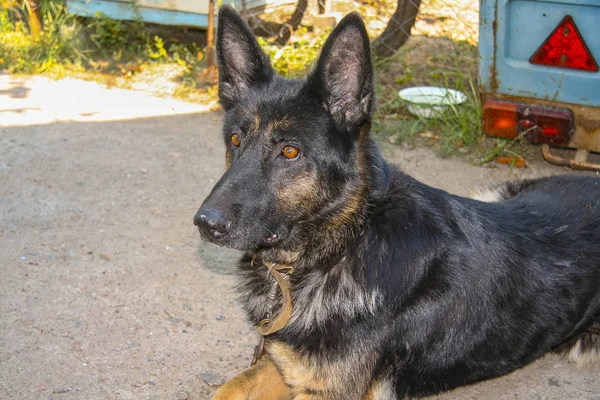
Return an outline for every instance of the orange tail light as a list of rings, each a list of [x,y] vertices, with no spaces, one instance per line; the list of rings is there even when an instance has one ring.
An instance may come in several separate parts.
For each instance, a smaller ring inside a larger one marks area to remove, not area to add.
[[[489,100],[484,103],[483,114],[483,129],[486,134],[493,136],[512,139],[522,134],[529,142],[540,144],[550,144],[562,146],[567,145],[571,139],[574,132],[574,116],[572,111],[567,109],[555,108],[496,100]]]

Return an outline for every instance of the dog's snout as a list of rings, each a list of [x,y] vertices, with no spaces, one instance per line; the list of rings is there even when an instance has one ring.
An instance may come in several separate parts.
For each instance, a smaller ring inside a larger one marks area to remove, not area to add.
[[[194,223],[204,234],[213,239],[218,239],[226,235],[230,224],[221,211],[213,209],[201,209],[196,214],[194,218]]]

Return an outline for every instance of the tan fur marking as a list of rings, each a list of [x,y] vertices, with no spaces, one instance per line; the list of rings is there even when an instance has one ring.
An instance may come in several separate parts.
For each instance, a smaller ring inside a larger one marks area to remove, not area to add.
[[[226,151],[225,160],[226,164],[226,168],[229,169],[231,167],[232,159],[232,154],[231,149],[227,148]]]
[[[261,119],[260,113],[259,115],[258,113],[254,115],[254,123],[252,131],[256,134],[260,131]]]
[[[392,386],[389,381],[374,381],[371,385],[367,394],[363,398],[362,400],[394,400],[397,398]]]
[[[278,130],[283,130],[288,129],[290,128],[292,124],[290,120],[289,119],[284,117],[284,118],[277,120],[270,121],[267,125],[267,129],[265,130],[265,134],[271,134],[273,131]]]
[[[484,189],[473,192],[471,195],[472,199],[484,202],[497,202],[502,200],[502,197],[500,195],[499,190],[489,189]]]
[[[347,201],[343,207],[338,214],[334,218],[329,221],[328,228],[337,228],[346,226],[354,221],[354,216],[359,212],[363,205],[364,201],[362,194],[362,190],[359,189],[358,191],[354,193]]]
[[[287,344],[277,341],[267,341],[266,350],[280,371],[285,381],[290,386],[293,400],[305,399],[318,400],[325,400],[355,398],[362,398],[368,387],[368,377],[374,363],[374,357],[361,355],[358,359],[356,353],[351,353],[334,362],[328,362],[317,357],[300,354]]]
[[[320,362],[316,359],[301,355],[288,345],[282,342],[270,340],[266,344],[267,353],[252,367],[238,375],[220,388],[211,400],[330,400],[334,395],[337,400],[340,393],[346,393],[348,389],[349,370],[356,366],[355,361],[349,364],[343,362],[332,364]],[[390,393],[389,386],[376,383],[369,387],[369,391],[365,395],[361,396],[362,400],[393,400],[395,397],[387,398],[381,396]]]
[[[285,117],[281,119],[273,120],[268,121],[262,133],[267,139],[272,135],[274,131],[279,130],[283,130],[288,129],[291,125],[291,121]],[[259,128],[257,128],[257,133],[259,132]]]
[[[336,230],[347,225],[355,220],[354,216],[359,212],[364,205],[368,192],[369,174],[366,157],[369,137],[370,124],[367,124],[367,127],[363,127],[360,133],[359,140],[359,155],[356,161],[355,168],[359,177],[359,185],[350,196],[346,203],[338,214],[328,222],[328,230]]]
[[[271,359],[266,354],[253,366],[238,375],[219,388],[212,400],[277,400],[288,399],[290,395],[290,389],[285,383],[281,374]]]
[[[378,400],[375,396],[373,389],[369,389],[368,393],[367,393],[363,399],[364,400]]]
[[[261,124],[264,124],[259,113],[253,115],[253,124],[250,130],[251,135],[258,135],[262,133],[265,137],[269,137],[273,131],[278,130],[283,130],[288,129],[291,125],[291,121],[287,118],[285,118],[267,121],[263,129],[261,129]]]
[[[283,182],[276,192],[277,202],[281,209],[288,213],[301,214],[311,213],[316,206],[318,190],[318,177],[315,171],[306,172],[296,177],[290,182]]]
[[[295,395],[293,399],[296,400],[327,400],[329,399],[325,396],[314,394],[301,393],[296,395]]]
[[[298,262],[300,257],[301,253],[297,251],[293,251],[279,250],[278,252],[279,258],[280,256],[281,262],[279,263],[283,263],[292,264]]]
[[[580,338],[565,355],[566,358],[571,361],[576,363],[579,367],[596,366],[600,366],[600,350],[597,348],[589,349],[585,351],[582,350],[582,342]]]
[[[328,382],[323,376],[323,365],[317,365],[313,360],[312,362],[296,352],[289,346],[282,342],[273,341],[268,343],[267,350],[276,364],[280,369],[286,383],[292,387],[292,392],[296,395],[295,399],[302,395],[306,396],[304,392],[311,391],[315,392],[326,391],[329,386]],[[313,397],[303,397],[307,399]]]

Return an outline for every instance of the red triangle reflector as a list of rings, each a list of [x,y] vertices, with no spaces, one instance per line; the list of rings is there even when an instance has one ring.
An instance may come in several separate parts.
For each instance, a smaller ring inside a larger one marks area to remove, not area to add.
[[[598,65],[586,45],[571,16],[566,16],[529,60],[533,64],[597,72],[599,71]]]

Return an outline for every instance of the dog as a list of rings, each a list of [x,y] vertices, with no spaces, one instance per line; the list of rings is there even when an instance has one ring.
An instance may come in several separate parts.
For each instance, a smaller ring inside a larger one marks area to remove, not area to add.
[[[484,194],[488,202],[459,197],[419,182],[384,160],[369,131],[376,100],[369,39],[359,14],[347,14],[330,34],[312,71],[302,81],[279,78],[247,25],[233,8],[222,6],[218,22],[219,100],[225,111],[223,131],[227,169],[195,215],[194,222],[204,240],[245,252],[239,264],[241,299],[251,323],[257,326],[263,337],[254,365],[221,387],[213,399],[277,399],[388,400],[429,395],[509,373],[554,350],[589,364],[600,359],[600,178],[579,176],[550,177],[503,184]]]

